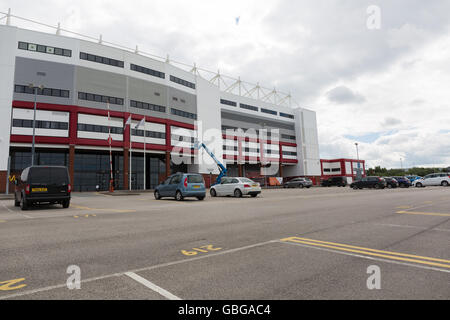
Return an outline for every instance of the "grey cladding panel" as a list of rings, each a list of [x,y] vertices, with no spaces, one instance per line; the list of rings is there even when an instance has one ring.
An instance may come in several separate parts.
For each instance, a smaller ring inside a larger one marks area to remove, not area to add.
[[[42,85],[47,88],[70,90],[70,98],[65,98],[37,95],[37,102],[71,105],[74,104],[76,93],[74,90],[74,66],[72,65],[58,63],[39,60],[20,57],[16,57],[16,63],[14,84],[21,85],[27,85],[31,83],[37,86]],[[34,95],[30,94],[14,93],[14,100],[34,101]]]
[[[184,111],[191,113],[197,114],[197,103],[196,96],[174,88],[169,87],[169,106],[179,110]]]
[[[129,99],[132,100],[149,103],[162,106],[167,106],[167,87],[163,85],[139,79],[133,78],[129,78]]]
[[[84,92],[98,94],[108,96],[121,98],[125,100],[126,96],[126,76],[118,74],[102,71],[81,67],[77,67],[77,92]]]

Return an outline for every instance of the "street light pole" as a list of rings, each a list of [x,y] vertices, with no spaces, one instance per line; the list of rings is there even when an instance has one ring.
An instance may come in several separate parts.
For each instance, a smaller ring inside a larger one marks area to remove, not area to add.
[[[41,86],[35,86],[32,84],[31,84],[28,86],[34,90],[34,105],[33,124],[32,144],[32,146],[31,165],[34,166],[35,162],[35,136],[36,122],[36,118],[37,100],[37,90],[40,89],[42,90],[44,88],[41,84]]]

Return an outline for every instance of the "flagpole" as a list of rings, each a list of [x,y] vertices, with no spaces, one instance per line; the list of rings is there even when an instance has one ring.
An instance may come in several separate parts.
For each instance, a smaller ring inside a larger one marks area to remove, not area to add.
[[[130,151],[130,157],[129,162],[130,160],[129,167],[129,189],[131,192],[132,188],[132,134],[131,125],[132,127],[131,118],[131,114],[129,118],[130,121],[129,126],[130,144],[130,148],[129,153]]]
[[[146,121],[144,116],[144,192],[146,189]]]
[[[110,179],[109,190],[110,192],[114,192],[113,181],[113,177],[112,158],[112,140],[111,135],[110,116],[110,105],[108,100],[107,104],[108,110],[108,130],[109,136],[108,140],[109,144],[110,160]]]

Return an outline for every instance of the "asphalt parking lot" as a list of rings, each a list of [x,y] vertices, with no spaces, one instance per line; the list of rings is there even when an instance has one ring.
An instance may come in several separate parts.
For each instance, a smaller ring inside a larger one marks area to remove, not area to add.
[[[259,198],[208,198],[204,201],[190,200],[179,202],[168,200],[155,201],[151,193],[123,196],[111,196],[93,193],[73,195],[71,207],[63,210],[60,206],[45,206],[26,211],[15,208],[12,201],[0,201],[0,299],[450,299],[450,188],[429,187],[424,189],[366,190],[352,190],[348,188],[328,188],[264,190]],[[81,289],[68,290],[66,283],[68,278],[67,267],[77,265],[81,271]],[[370,290],[367,285],[369,266],[378,266],[381,288]]]

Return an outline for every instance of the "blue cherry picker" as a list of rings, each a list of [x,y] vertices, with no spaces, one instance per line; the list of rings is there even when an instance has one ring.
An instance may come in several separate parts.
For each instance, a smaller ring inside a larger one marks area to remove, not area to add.
[[[204,148],[204,149],[216,163],[219,169],[220,173],[216,180],[215,184],[214,185],[220,184],[221,183],[221,179],[227,174],[227,170],[225,167],[207,147],[204,143],[196,142],[195,144],[195,148],[199,150],[202,148]]]

